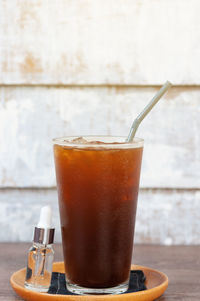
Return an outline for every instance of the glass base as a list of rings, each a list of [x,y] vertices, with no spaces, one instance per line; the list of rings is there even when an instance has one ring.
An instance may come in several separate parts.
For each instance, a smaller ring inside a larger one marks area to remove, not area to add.
[[[49,287],[43,286],[38,286],[31,284],[30,284],[26,282],[24,283],[24,287],[30,290],[37,292],[41,292],[43,293],[48,292]]]
[[[128,289],[128,283],[124,283],[114,287],[108,288],[88,288],[79,286],[75,284],[66,283],[67,287],[67,289],[71,292],[75,294],[82,295],[97,295],[114,294],[120,294],[126,292]]]

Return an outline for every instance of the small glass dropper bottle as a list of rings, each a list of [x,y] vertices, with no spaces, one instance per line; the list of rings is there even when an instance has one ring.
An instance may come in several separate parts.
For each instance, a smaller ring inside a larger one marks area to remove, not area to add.
[[[52,268],[54,253],[52,246],[54,238],[55,229],[51,227],[52,211],[50,206],[45,206],[41,208],[40,215],[40,219],[38,224],[34,231],[33,246],[29,249],[28,256],[28,260],[27,265],[26,276],[24,286],[28,289],[35,291],[42,292],[47,292],[49,288],[51,280]]]

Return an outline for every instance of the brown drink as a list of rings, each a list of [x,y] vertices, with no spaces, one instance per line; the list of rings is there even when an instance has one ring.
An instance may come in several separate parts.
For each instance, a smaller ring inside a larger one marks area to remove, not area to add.
[[[54,151],[61,223],[63,249],[66,273],[67,285],[68,289],[79,294],[90,293],[118,293],[126,291],[128,285],[132,253],[134,231],[136,210],[143,146],[143,140],[136,138],[133,143],[95,143],[85,144],[78,142],[66,142],[63,138],[54,140]],[[84,137],[88,140],[113,141],[125,141],[123,137],[103,137]],[[76,137],[66,138],[68,140]]]

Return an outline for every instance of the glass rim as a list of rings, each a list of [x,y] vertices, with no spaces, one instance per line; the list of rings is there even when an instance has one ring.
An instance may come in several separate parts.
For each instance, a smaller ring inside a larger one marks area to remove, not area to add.
[[[93,148],[98,149],[96,148],[111,149],[119,149],[138,148],[143,147],[144,143],[144,139],[136,137],[134,139],[132,142],[125,142],[125,141],[127,137],[123,136],[102,135],[83,135],[81,136],[66,136],[52,139],[53,145],[57,145],[75,148]],[[88,143],[72,142],[73,139],[78,139],[76,138],[81,138],[85,139],[89,142]],[[98,141],[98,143],[94,143],[94,141]],[[114,142],[118,142],[115,145]],[[99,141],[101,142],[103,143],[99,143]],[[93,143],[89,143],[92,142],[93,140]]]

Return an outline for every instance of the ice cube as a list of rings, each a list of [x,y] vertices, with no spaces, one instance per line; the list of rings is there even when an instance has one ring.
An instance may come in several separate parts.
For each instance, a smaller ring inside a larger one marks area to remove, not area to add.
[[[82,144],[86,144],[91,143],[87,141],[87,140],[82,137],[78,137],[74,139],[70,142],[75,143]]]

